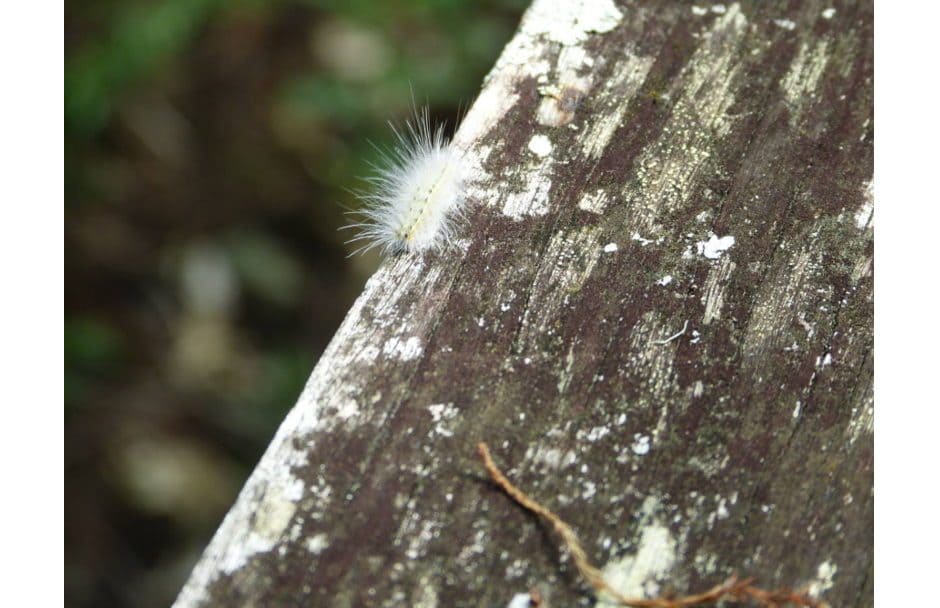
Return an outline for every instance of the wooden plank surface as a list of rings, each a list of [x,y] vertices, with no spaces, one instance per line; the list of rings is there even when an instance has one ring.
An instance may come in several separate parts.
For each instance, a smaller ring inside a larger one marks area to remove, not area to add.
[[[704,589],[734,572],[757,577],[765,587],[806,585],[834,606],[872,606],[873,218],[872,181],[872,10],[871,2],[693,3],[536,0],[486,81],[456,137],[471,176],[469,213],[457,247],[439,254],[397,256],[382,265],[357,301],[176,602],[176,606],[501,606],[536,583],[550,591],[553,607],[596,605],[551,533],[487,482],[474,453],[475,443],[485,439],[512,479],[574,526],[592,558],[626,594]]]

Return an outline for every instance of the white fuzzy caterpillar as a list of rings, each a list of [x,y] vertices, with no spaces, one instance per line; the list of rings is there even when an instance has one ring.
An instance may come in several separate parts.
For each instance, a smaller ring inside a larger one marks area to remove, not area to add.
[[[353,254],[377,248],[386,255],[402,252],[417,252],[444,247],[453,241],[457,221],[461,216],[464,199],[461,157],[444,136],[443,126],[439,126],[432,131],[428,112],[426,108],[407,124],[403,132],[392,126],[397,142],[391,150],[380,150],[381,158],[380,164],[372,166],[378,174],[365,179],[372,185],[372,192],[357,194],[364,204],[364,209],[352,213],[362,220],[345,227],[358,229],[358,234],[348,242],[363,242]]]

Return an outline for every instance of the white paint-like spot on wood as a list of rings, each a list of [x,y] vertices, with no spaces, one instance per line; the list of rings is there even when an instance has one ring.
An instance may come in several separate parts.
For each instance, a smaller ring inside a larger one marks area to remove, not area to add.
[[[666,286],[670,284],[673,280],[673,278],[671,275],[667,275],[662,278],[656,282],[658,286],[659,285],[662,286]]]
[[[692,14],[698,16],[703,16],[708,14],[708,9],[704,7],[692,6],[691,8]]]
[[[606,253],[612,253],[617,251],[618,250],[618,246],[616,243],[612,242],[607,244],[603,247],[603,251]]]
[[[521,593],[513,596],[510,601],[505,608],[531,608],[532,604],[532,596],[528,593]]]
[[[544,135],[538,134],[531,138],[528,144],[528,149],[534,154],[539,157],[544,157],[548,155],[552,152],[553,147],[548,137]]]
[[[735,244],[735,236],[730,236],[718,237],[714,234],[710,234],[708,241],[697,242],[696,247],[697,253],[709,259],[718,259],[724,252]]]
[[[822,11],[821,16],[825,19],[830,19],[836,14],[836,10],[837,9],[829,7],[831,8],[827,8]]]
[[[775,25],[783,29],[790,31],[794,30],[797,24],[791,20],[787,19],[774,19],[773,22]]]
[[[645,455],[650,451],[650,437],[642,434],[636,434],[634,437],[634,441],[631,447],[632,450],[635,454],[640,456]]]
[[[536,0],[525,14],[521,28],[523,35],[534,37],[544,36],[552,41],[567,45],[574,45],[586,41],[592,33],[607,33],[618,25],[623,16],[612,0],[567,0],[563,3],[552,0]]]

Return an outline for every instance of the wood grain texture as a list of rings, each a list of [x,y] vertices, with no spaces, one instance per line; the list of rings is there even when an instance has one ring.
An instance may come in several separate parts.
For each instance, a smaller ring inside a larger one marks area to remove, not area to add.
[[[674,1],[635,2],[536,0],[486,81],[456,138],[471,174],[471,210],[458,248],[438,255],[403,255],[387,261],[369,281],[178,598],[176,606],[505,606],[512,596],[538,582],[550,590],[553,607],[596,605],[549,532],[488,483],[475,458],[474,444],[485,439],[513,480],[568,521],[614,585],[630,595],[706,588],[737,571],[768,587],[808,585],[834,606],[872,606],[873,361],[872,10],[871,2],[807,2],[700,5]]]

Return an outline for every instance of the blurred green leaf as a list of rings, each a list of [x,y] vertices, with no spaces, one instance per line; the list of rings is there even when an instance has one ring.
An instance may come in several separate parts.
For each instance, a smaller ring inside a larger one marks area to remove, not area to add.
[[[100,382],[101,375],[116,373],[123,366],[126,352],[125,344],[119,332],[110,325],[89,317],[66,318],[64,336],[65,366],[64,382],[65,388],[64,402],[67,409],[82,401],[95,384]]]
[[[73,54],[66,62],[65,79],[65,117],[67,130],[86,135],[95,133],[105,125],[117,97],[133,81],[145,76],[160,63],[180,51],[192,38],[216,7],[231,4],[216,0],[163,0],[154,3],[125,5],[116,12],[108,39],[91,43]]]
[[[95,370],[117,362],[121,359],[124,352],[124,346],[120,335],[115,329],[103,322],[87,317],[66,319],[65,328],[65,353],[66,365],[87,370]]]

